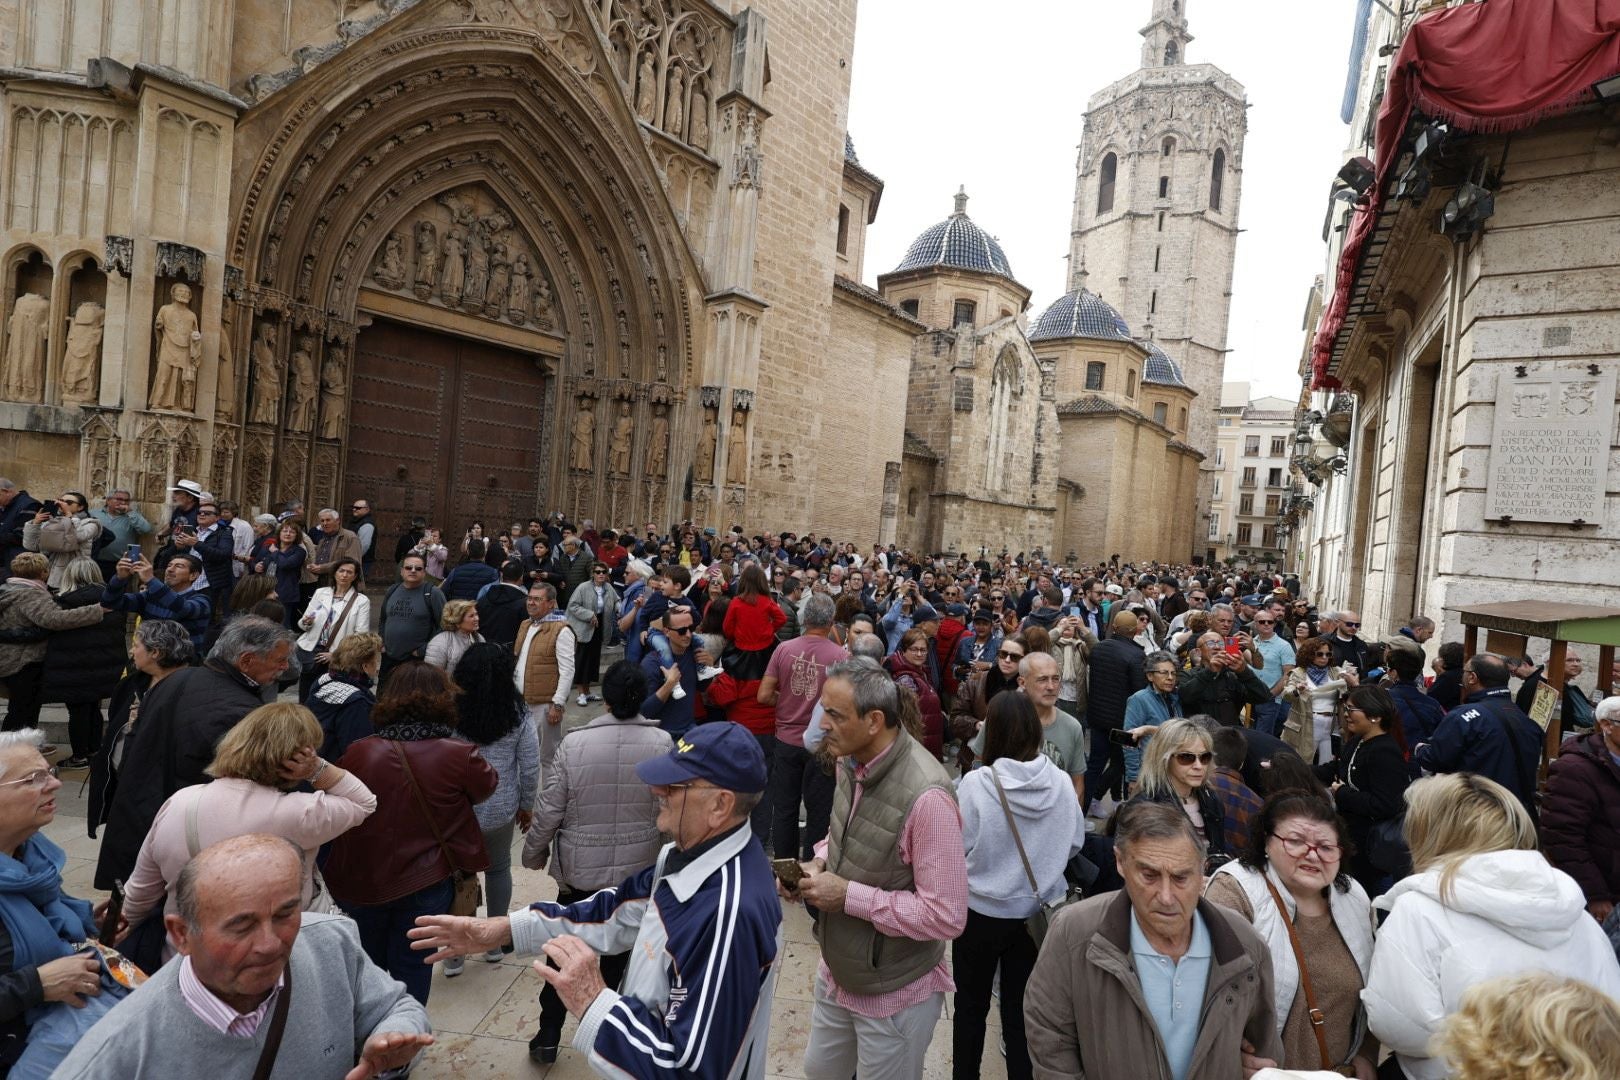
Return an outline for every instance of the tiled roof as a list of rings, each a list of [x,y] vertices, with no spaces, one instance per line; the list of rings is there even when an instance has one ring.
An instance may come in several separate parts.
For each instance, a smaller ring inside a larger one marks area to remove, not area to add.
[[[1144,383],[1186,387],[1181,371],[1172,359],[1151,341],[1140,342],[1148,352],[1142,380]]]
[[[940,456],[924,442],[907,430],[903,436],[903,455],[918,457],[935,462],[940,461]]]
[[[1100,298],[1083,288],[1066,294],[1053,303],[1035,322],[1029,336],[1031,342],[1067,338],[1088,338],[1127,341],[1133,340],[1128,325],[1119,313]]]
[[[892,314],[909,322],[916,323],[919,327],[924,326],[921,322],[891,303],[876,290],[864,284],[842,275],[834,275],[834,287],[845,291],[883,308]]]
[[[1069,415],[1103,415],[1130,411],[1106,399],[1093,395],[1088,395],[1060,405],[1056,409],[1060,416]]]
[[[851,136],[846,132],[844,155],[847,163],[859,166],[860,164]]]
[[[902,261],[893,272],[897,273],[939,266],[1000,275],[1009,278],[1014,277],[1000,244],[971,220],[965,213],[966,194],[957,195],[957,209],[950,217],[924,231],[911,245]]]

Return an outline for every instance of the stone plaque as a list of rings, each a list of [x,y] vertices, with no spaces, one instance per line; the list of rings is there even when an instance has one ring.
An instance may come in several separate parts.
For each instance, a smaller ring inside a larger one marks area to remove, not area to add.
[[[1485,518],[1490,519],[1597,524],[1602,523],[1607,467],[1615,406],[1616,371],[1610,361],[1601,375],[1561,369],[1518,377],[1510,369],[1499,376],[1488,479]]]

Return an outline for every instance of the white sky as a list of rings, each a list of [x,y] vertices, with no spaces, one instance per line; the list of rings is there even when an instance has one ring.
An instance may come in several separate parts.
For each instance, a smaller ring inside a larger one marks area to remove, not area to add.
[[[971,199],[967,213],[1002,243],[1016,277],[1032,291],[1031,318],[1064,292],[1075,166],[1086,101],[1094,92],[1137,69],[1149,0],[860,0],[849,127],[863,166],[886,181],[877,221],[869,231],[864,272],[868,283],[897,265],[916,234],[949,215],[958,185],[965,184]],[[1216,63],[1244,85],[1250,101],[1226,379],[1253,381],[1252,394],[1297,398],[1303,312],[1309,286],[1326,265],[1321,229],[1329,187],[1351,135],[1337,115],[1346,76],[1355,0],[1188,0],[1189,63]]]

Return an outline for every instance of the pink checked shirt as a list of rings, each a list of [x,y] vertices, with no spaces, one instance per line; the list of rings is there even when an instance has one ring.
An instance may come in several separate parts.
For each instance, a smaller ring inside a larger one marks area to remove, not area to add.
[[[277,999],[285,976],[278,980],[276,987],[255,1010],[249,1013],[239,1013],[208,990],[195,975],[188,955],[181,959],[178,974],[178,984],[182,998],[199,1019],[224,1035],[246,1039],[252,1038]]]
[[[944,790],[930,789],[916,799],[902,829],[898,846],[901,860],[913,869],[914,885],[911,891],[885,891],[852,880],[848,885],[844,909],[850,916],[867,920],[885,935],[922,940],[954,940],[963,930],[967,914],[968,882],[961,819],[957,803]],[[916,981],[889,992],[875,995],[854,994],[838,986],[824,960],[819,963],[818,977],[833,989],[833,1003],[858,1015],[883,1019],[918,1004],[937,992],[955,992],[955,983],[943,959]],[[863,793],[862,783],[870,768],[892,750],[892,746],[864,765],[857,764],[850,812],[853,817]],[[815,854],[825,860],[828,844],[825,839],[816,845]]]

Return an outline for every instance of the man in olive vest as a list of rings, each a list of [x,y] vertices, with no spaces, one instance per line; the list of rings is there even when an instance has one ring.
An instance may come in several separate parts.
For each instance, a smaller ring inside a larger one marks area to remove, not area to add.
[[[530,618],[518,627],[513,645],[516,660],[514,677],[518,691],[536,718],[540,734],[540,749],[542,768],[549,771],[563,733],[561,727],[568,688],[572,685],[576,641],[563,613],[557,609],[557,592],[549,583],[536,583],[529,588],[525,605]]]
[[[830,832],[791,897],[806,900],[820,912],[817,931],[822,951],[804,1068],[808,1080],[846,1080],[850,1077],[920,1078],[946,993],[956,989],[945,963],[946,943],[961,935],[967,916],[968,889],[961,821],[952,783],[939,761],[901,727],[897,687],[880,665],[860,657],[831,666],[821,696],[826,747],[840,759]]]

